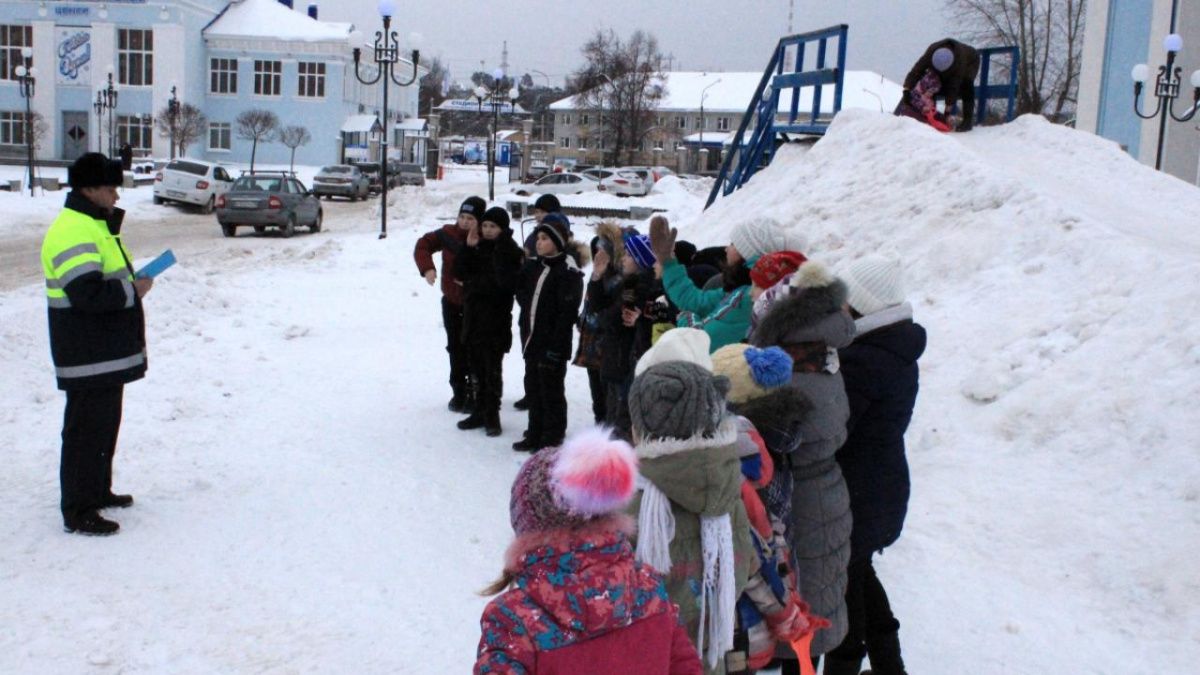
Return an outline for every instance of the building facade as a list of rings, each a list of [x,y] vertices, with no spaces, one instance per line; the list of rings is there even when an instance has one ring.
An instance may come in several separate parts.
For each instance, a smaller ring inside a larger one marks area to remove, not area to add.
[[[244,163],[250,161],[251,141],[238,136],[237,116],[250,108],[273,112],[282,124],[308,128],[312,141],[296,150],[297,164],[324,164],[355,156],[367,157],[379,134],[359,133],[361,115],[374,115],[400,139],[404,137],[403,125],[416,115],[416,87],[391,87],[388,120],[382,120],[382,87],[361,85],[355,77],[351,49],[352,24],[318,21],[316,7],[292,8],[290,1],[264,0],[71,0],[15,0],[0,5],[0,154],[22,155],[25,151],[24,105],[13,71],[25,46],[33,49],[32,63],[38,70],[32,109],[44,129],[36,135],[38,159],[72,159],[86,151],[103,150],[128,141],[137,156],[168,157],[171,140],[156,127],[155,118],[165,115],[173,87],[179,102],[197,106],[207,119],[199,138],[187,148],[186,155],[213,161]],[[258,143],[256,162],[287,164],[292,150],[278,142]],[[118,96],[113,110],[96,111],[96,91],[108,87],[110,71]]]
[[[668,166],[678,172],[707,172],[717,170],[763,77],[762,72],[664,72],[664,93],[653,114],[653,121],[644,138],[636,145],[632,165]],[[574,96],[552,103],[554,145],[550,153],[553,162],[569,166],[573,164],[605,164],[610,141],[605,134],[601,109],[582,106]],[[889,112],[896,106],[903,92],[900,85],[869,71],[847,71],[843,91],[843,108],[866,108]],[[832,87],[824,87],[819,105],[822,119],[833,115]],[[812,112],[812,90],[799,101],[800,113]],[[780,101],[781,116],[787,111],[790,101]],[[617,163],[626,164],[627,156],[622,156]]]
[[[1176,114],[1182,116],[1193,105],[1189,75],[1200,66],[1200,4],[1175,0],[1091,0],[1088,4],[1080,80],[1076,127],[1115,141],[1141,162],[1154,167],[1158,149],[1159,119],[1143,120],[1134,113],[1134,85],[1131,73],[1136,64],[1148,64],[1150,77],[1143,88],[1140,104],[1145,113],[1153,112],[1158,101],[1154,94],[1154,79],[1160,66],[1166,63],[1164,39],[1171,31],[1172,14],[1175,19],[1175,31],[1183,38],[1183,49],[1177,54],[1176,64],[1182,68],[1182,88],[1174,108]],[[1163,170],[1189,183],[1200,184],[1200,116],[1187,123],[1167,122],[1163,143]]]

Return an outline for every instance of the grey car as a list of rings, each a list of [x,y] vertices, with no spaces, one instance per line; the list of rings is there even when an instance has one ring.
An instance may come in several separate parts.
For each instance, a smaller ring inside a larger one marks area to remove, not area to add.
[[[370,191],[370,178],[356,165],[330,165],[322,168],[316,175],[313,182],[313,193],[318,197],[346,196],[353,201],[368,198]]]
[[[396,184],[402,186],[408,185],[413,186],[425,186],[425,178],[424,173],[420,165],[409,163],[400,163],[396,165]],[[388,171],[392,171],[391,166]]]
[[[227,193],[217,199],[216,216],[225,237],[235,237],[237,228],[248,226],[260,233],[269,228],[279,229],[284,237],[291,237],[299,226],[307,226],[313,234],[322,229],[323,210],[317,197],[298,180],[289,174],[256,173],[242,176],[235,181]]]

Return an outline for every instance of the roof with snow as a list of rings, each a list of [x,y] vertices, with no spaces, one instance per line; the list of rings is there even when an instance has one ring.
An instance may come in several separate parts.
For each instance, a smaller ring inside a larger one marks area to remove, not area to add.
[[[276,0],[235,0],[202,32],[206,37],[269,38],[290,41],[315,42],[326,41],[343,41],[348,38],[353,28],[352,24],[327,22],[313,19],[306,14],[289,8]]]
[[[666,91],[656,110],[664,112],[681,111],[698,111],[703,95],[705,112],[745,113],[763,76],[762,72],[664,72]],[[881,111],[891,111],[899,101],[903,90],[901,85],[871,71],[851,70],[845,73],[842,108],[859,108]],[[823,86],[820,112],[833,114],[833,86]],[[812,110],[813,87],[802,89],[799,110],[808,112]],[[555,102],[550,106],[551,110],[573,110],[578,108],[573,96]],[[790,95],[781,96],[780,110],[788,110],[791,104]]]
[[[346,133],[367,133],[381,130],[382,126],[377,117],[373,115],[364,115],[352,115],[347,118],[340,130]]]

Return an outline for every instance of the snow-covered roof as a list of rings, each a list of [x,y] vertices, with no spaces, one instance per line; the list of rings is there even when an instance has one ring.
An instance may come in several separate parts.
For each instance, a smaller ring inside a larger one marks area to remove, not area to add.
[[[664,74],[666,91],[656,110],[662,112],[698,112],[703,95],[705,113],[745,113],[762,77],[762,72],[669,72]],[[902,94],[902,86],[871,71],[850,70],[844,74],[842,108],[859,108],[891,111],[899,101]],[[821,113],[833,112],[833,86],[827,85],[822,88]],[[564,111],[578,109],[573,96],[552,103],[549,109]],[[811,111],[812,87],[802,89],[799,110]],[[781,96],[780,110],[789,110],[791,104],[790,95]]]
[[[685,136],[681,141],[686,144],[700,144],[702,140],[704,145],[727,145],[731,144],[736,132],[712,131],[706,131],[702,133],[699,132]]]
[[[395,123],[394,128],[395,130],[420,132],[427,130],[427,120],[423,118],[411,118]]]
[[[381,128],[382,126],[374,115],[354,115],[348,117],[341,128],[341,131],[347,133],[358,133],[371,132]]]
[[[289,8],[276,0],[235,0],[202,32],[209,37],[258,37],[292,41],[312,42],[327,41],[345,41],[353,28],[352,24],[327,22],[313,19],[306,14]]]
[[[467,98],[465,99],[446,99],[442,103],[435,107],[436,110],[466,112],[477,112],[484,111],[491,112],[491,103],[487,102],[480,103],[476,98]],[[498,106],[500,114],[528,114],[528,111],[518,104],[514,106],[507,101],[502,103]]]

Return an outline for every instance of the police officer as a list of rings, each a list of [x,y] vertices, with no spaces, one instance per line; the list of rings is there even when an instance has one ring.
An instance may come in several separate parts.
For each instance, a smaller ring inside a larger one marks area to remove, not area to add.
[[[112,464],[120,425],[124,384],[143,378],[147,367],[142,297],[153,287],[151,279],[136,279],[129,255],[119,236],[124,210],[115,207],[123,177],[121,162],[99,153],[84,154],[68,168],[70,190],[64,208],[51,225],[42,244],[41,258],[46,280],[50,345],[59,388],[66,392],[60,469],[61,507],[65,531],[91,535],[112,535],[120,526],[98,514],[100,509],[132,506],[132,496],[112,493]]]

